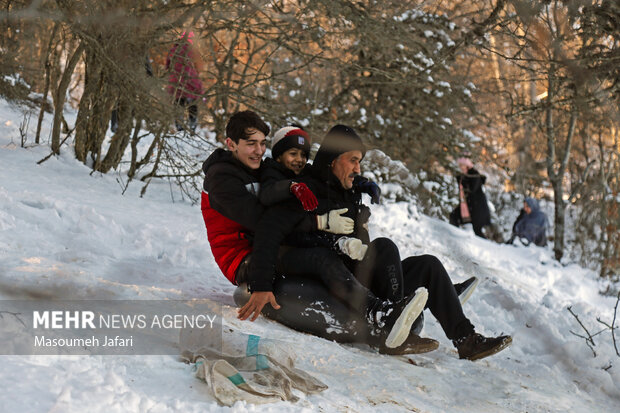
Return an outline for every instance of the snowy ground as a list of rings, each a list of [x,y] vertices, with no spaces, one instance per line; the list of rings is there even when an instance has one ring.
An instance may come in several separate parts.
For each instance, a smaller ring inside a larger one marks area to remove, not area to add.
[[[169,184],[152,184],[144,198],[138,198],[139,185],[132,186],[123,197],[115,175],[89,175],[90,170],[73,159],[66,145],[61,156],[36,166],[35,162],[49,153],[48,146],[19,148],[19,112],[0,102],[0,299],[29,298],[113,299],[210,298],[224,304],[225,322],[247,332],[287,341],[298,350],[297,364],[330,386],[324,393],[303,398],[295,405],[288,403],[254,406],[239,402],[231,409],[219,407],[189,367],[173,356],[2,356],[0,410],[8,412],[52,412],[285,411],[374,411],[565,412],[611,412],[620,410],[620,358],[615,356],[608,332],[597,337],[596,359],[583,341],[568,332],[581,330],[566,308],[570,304],[586,324],[597,330],[596,316],[611,322],[614,299],[597,294],[601,286],[593,273],[576,266],[563,267],[552,260],[549,250],[497,245],[416,213],[415,208],[401,203],[374,207],[371,230],[374,236],[390,236],[401,248],[401,256],[426,253],[439,255],[456,282],[475,274],[484,280],[464,310],[483,334],[511,333],[514,337],[513,347],[491,358],[477,362],[461,361],[429,313],[423,335],[439,338],[441,345],[437,352],[411,357],[415,364],[295,332],[263,318],[253,323],[236,321],[231,295],[233,288],[220,273],[211,256],[199,207],[171,201]]]

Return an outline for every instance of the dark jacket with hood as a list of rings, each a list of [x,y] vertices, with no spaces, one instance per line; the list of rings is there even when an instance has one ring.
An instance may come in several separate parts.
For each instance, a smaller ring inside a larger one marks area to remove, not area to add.
[[[299,206],[299,202],[291,192],[290,187],[293,182],[303,182],[305,178],[310,172],[312,165],[307,164],[301,174],[297,175],[291,170],[271,158],[266,158],[261,168],[261,183],[259,198],[262,204],[266,206],[267,210],[262,219],[267,221],[265,226],[271,228],[270,235],[275,236],[274,231],[278,228],[291,228],[291,232],[286,236],[284,244],[286,245],[304,248],[321,247],[333,248],[340,235],[316,231],[316,226],[309,226],[306,221],[302,227],[298,226],[300,218],[304,213]],[[280,226],[278,222],[284,219],[291,221],[288,225]],[[295,213],[283,213],[284,209],[294,211]],[[316,215],[314,211],[309,214],[313,217]],[[274,208],[277,212],[271,212]]]
[[[294,199],[294,195],[290,191],[291,184],[298,181],[297,176],[293,171],[287,168],[280,163],[271,158],[266,158],[263,162],[261,169],[261,190],[259,194],[259,198],[261,203],[266,206],[270,206],[288,200]]]
[[[539,246],[545,246],[547,242],[546,230],[549,225],[546,214],[540,210],[539,202],[533,198],[527,197],[525,201],[531,209],[531,213],[527,214],[523,209],[512,228],[515,235]]]
[[[268,209],[256,233],[256,254],[253,255],[248,276],[251,291],[272,291],[275,277],[275,263],[280,244],[290,245],[300,247],[331,246],[340,235],[317,231],[301,221],[306,217],[311,217],[314,222],[315,215],[322,215],[334,209],[349,208],[345,215],[355,220],[355,231],[347,236],[360,238],[364,244],[369,244],[369,237],[366,225],[370,216],[370,209],[361,203],[361,193],[353,189],[345,190],[331,171],[331,164],[341,153],[356,149],[366,152],[358,136],[349,137],[345,134],[353,129],[347,128],[344,133],[337,134],[332,132],[339,127],[334,127],[324,139],[312,165],[307,165],[302,174],[296,177],[295,181],[306,183],[320,202],[317,210],[306,214],[297,200],[289,196],[288,199]],[[286,198],[283,190],[280,197]],[[274,167],[273,174],[280,168]]]
[[[465,175],[458,175],[457,178],[458,183],[462,184],[470,214],[472,223],[475,227],[481,228],[491,224],[491,218],[486,196],[482,188],[486,181],[486,177],[482,175],[474,168],[470,168]]]
[[[346,190],[333,173],[331,166],[332,162],[342,154],[350,151],[359,150],[364,157],[366,150],[361,139],[352,128],[342,125],[336,125],[331,129],[323,140],[312,165],[308,170],[302,181],[308,185],[319,201],[319,207],[316,214],[323,214],[335,209],[348,208],[347,212],[343,215],[352,218],[355,222],[354,232],[348,236],[359,238],[365,244],[369,244],[369,236],[366,228],[370,215],[370,209],[362,203],[362,193],[355,188]]]

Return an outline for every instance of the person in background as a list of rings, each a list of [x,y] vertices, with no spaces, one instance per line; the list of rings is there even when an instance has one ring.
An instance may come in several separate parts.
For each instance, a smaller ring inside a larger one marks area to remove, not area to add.
[[[189,127],[193,132],[197,126],[198,114],[198,109],[196,103],[197,99],[203,94],[203,86],[198,74],[202,69],[202,64],[199,53],[193,44],[194,32],[184,32],[169,51],[166,61],[166,69],[169,72],[167,92],[173,96],[175,104],[185,108],[186,106],[189,115],[188,122]],[[184,122],[183,118],[175,121],[177,130],[182,131]]]
[[[459,226],[468,223],[472,223],[474,232],[478,237],[486,238],[483,232],[483,227],[491,225],[490,213],[486,196],[482,188],[486,181],[486,176],[480,174],[475,168],[471,160],[467,158],[459,158],[457,161],[458,166],[461,173],[457,177],[459,188],[460,205],[454,209],[450,215],[450,223],[455,226]]]
[[[527,245],[533,243],[538,246],[546,246],[547,240],[546,230],[549,225],[547,216],[544,212],[540,210],[539,202],[535,198],[527,197],[524,202],[523,207],[513,226],[513,235],[507,243],[512,244],[517,237],[521,239]]]

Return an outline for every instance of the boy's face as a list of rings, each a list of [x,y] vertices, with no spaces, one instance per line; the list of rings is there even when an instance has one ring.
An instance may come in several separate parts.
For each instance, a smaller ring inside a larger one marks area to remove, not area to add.
[[[358,150],[354,150],[342,154],[332,162],[331,166],[332,168],[332,172],[339,181],[344,189],[348,190],[352,188],[355,176],[361,173],[360,163],[363,157],[362,152]]]
[[[304,151],[298,148],[291,148],[286,151],[281,155],[276,160],[288,169],[292,170],[296,175],[299,175],[305,166],[307,162],[307,158]]]
[[[266,136],[261,132],[255,129],[250,129],[246,131],[248,139],[240,139],[238,143],[236,143],[230,138],[226,138],[226,145],[236,159],[246,166],[251,169],[257,169],[260,167],[262,158],[266,150]]]
[[[526,213],[529,214],[532,212],[530,207],[528,203],[524,201],[523,208]]]

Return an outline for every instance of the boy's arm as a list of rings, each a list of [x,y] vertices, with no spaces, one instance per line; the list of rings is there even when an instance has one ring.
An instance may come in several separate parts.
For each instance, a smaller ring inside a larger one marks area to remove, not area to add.
[[[261,189],[259,195],[260,202],[264,205],[269,206],[291,199],[293,196],[290,190],[293,180],[287,179],[282,179],[278,180],[272,179],[263,179],[261,183]]]
[[[259,195],[260,202],[264,205],[269,206],[291,199],[292,195],[290,189],[292,183],[292,179],[285,179],[287,178],[284,173],[280,171],[276,161],[267,159],[265,162],[261,171],[261,189]]]
[[[235,222],[252,231],[256,230],[259,221],[264,212],[264,208],[259,201],[258,197],[250,192],[242,180],[233,171],[234,166],[223,164],[221,165],[215,165],[208,171],[206,182],[206,187],[212,207],[218,212]]]
[[[254,292],[261,291],[272,291],[279,248],[285,237],[293,231],[304,218],[305,213],[295,205],[287,205],[287,203],[283,203],[267,209],[261,219],[254,236],[254,241],[251,262],[248,273],[248,280],[250,291]]]

